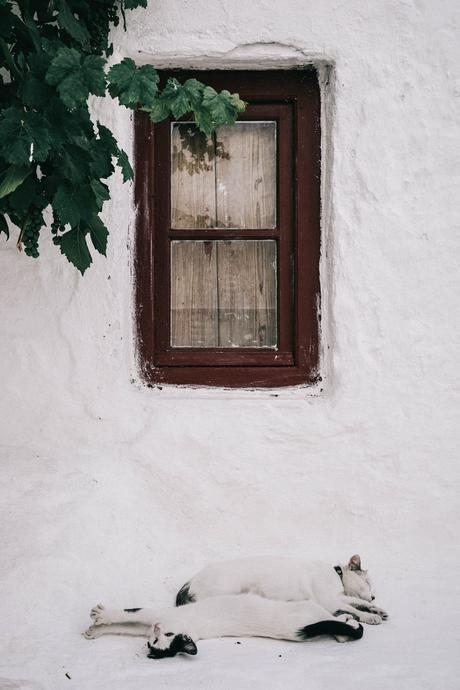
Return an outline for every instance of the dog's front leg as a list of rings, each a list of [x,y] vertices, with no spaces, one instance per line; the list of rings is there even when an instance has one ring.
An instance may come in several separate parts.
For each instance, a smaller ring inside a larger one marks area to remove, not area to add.
[[[382,619],[379,615],[375,614],[365,611],[360,610],[356,607],[346,601],[347,597],[345,597],[337,602],[337,607],[334,613],[335,616],[345,613],[350,613],[358,621],[372,625],[376,625],[381,623]]]
[[[379,607],[362,599],[345,595],[342,597],[344,601],[358,610],[378,615],[384,620],[388,620],[388,615],[386,611]]]

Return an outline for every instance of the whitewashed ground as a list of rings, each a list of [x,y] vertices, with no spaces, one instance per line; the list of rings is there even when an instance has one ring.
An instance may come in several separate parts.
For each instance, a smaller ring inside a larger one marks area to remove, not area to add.
[[[388,533],[361,514],[360,529],[345,546],[337,536],[339,514],[327,513],[315,529],[298,520],[294,502],[290,513],[275,513],[284,528],[283,539],[286,554],[342,561],[366,540],[368,546],[361,554],[374,579],[378,602],[391,613],[389,622],[376,627],[366,626],[363,640],[342,644],[325,638],[299,644],[255,639],[201,641],[198,656],[155,661],[146,658],[142,638],[107,637],[89,642],[80,635],[89,623],[89,610],[96,602],[125,607],[172,603],[174,594],[190,575],[210,560],[253,553],[283,553],[273,538],[268,513],[257,540],[251,542],[251,525],[247,526],[248,541],[235,537],[242,518],[235,509],[227,532],[212,541],[213,514],[199,525],[190,518],[190,506],[182,505],[179,493],[158,474],[146,474],[141,463],[134,464],[93,445],[87,452],[55,447],[53,455],[6,447],[1,453],[0,494],[0,690],[198,690],[321,690],[369,688],[373,690],[457,690],[460,686],[459,563],[457,542],[451,539],[441,519],[436,520],[437,540],[423,529],[423,521],[408,534],[408,514],[402,499],[398,530]],[[305,540],[305,550],[291,548],[299,537]],[[255,505],[253,528],[261,521]],[[449,530],[458,524],[456,515],[452,515]],[[436,508],[440,503],[434,495],[431,505]]]
[[[397,575],[385,582],[385,597],[378,599],[391,611],[391,621],[378,627],[365,626],[365,635],[361,641],[339,644],[331,639],[323,638],[301,644],[255,639],[225,639],[200,642],[198,656],[157,661],[146,659],[143,638],[113,636],[87,642],[79,633],[90,622],[85,611],[94,602],[82,601],[81,614],[70,618],[65,608],[57,607],[43,625],[34,609],[17,611],[17,615],[6,627],[4,618],[0,654],[0,690],[102,690],[148,690],[162,688],[178,689],[241,690],[293,689],[324,690],[338,687],[342,690],[354,690],[358,687],[368,687],[374,690],[459,690],[460,626],[455,611],[458,594],[458,577],[423,575],[414,571],[404,579]],[[75,609],[73,601],[68,610]]]

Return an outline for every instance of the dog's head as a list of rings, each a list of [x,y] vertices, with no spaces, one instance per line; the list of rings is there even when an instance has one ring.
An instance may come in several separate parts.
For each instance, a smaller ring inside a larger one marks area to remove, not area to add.
[[[197,648],[195,643],[189,635],[169,631],[164,633],[160,624],[155,624],[153,634],[148,642],[148,658],[159,659],[168,657],[172,657],[179,653],[183,653],[191,655],[197,655]]]
[[[359,555],[355,554],[350,559],[347,565],[342,567],[342,578],[345,595],[356,597],[371,603],[375,598],[372,583],[368,574],[368,571],[361,568],[361,560]]]

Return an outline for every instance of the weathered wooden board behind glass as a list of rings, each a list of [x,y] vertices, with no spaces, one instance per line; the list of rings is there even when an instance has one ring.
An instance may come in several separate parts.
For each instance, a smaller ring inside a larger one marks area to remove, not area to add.
[[[193,123],[173,123],[171,135],[171,168],[172,172],[171,191],[171,227],[176,229],[221,228],[270,229],[276,226],[276,122],[240,122],[233,126],[223,126],[218,128],[212,137],[205,137]]]
[[[277,299],[276,242],[272,240],[178,240],[171,243],[171,346],[176,347],[266,347],[273,348],[277,346]]]

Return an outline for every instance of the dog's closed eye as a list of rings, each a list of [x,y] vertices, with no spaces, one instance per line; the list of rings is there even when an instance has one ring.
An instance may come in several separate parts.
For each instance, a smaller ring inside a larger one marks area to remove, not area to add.
[[[174,633],[172,632],[168,632],[164,634],[166,635],[164,636],[169,637],[174,635]]]

